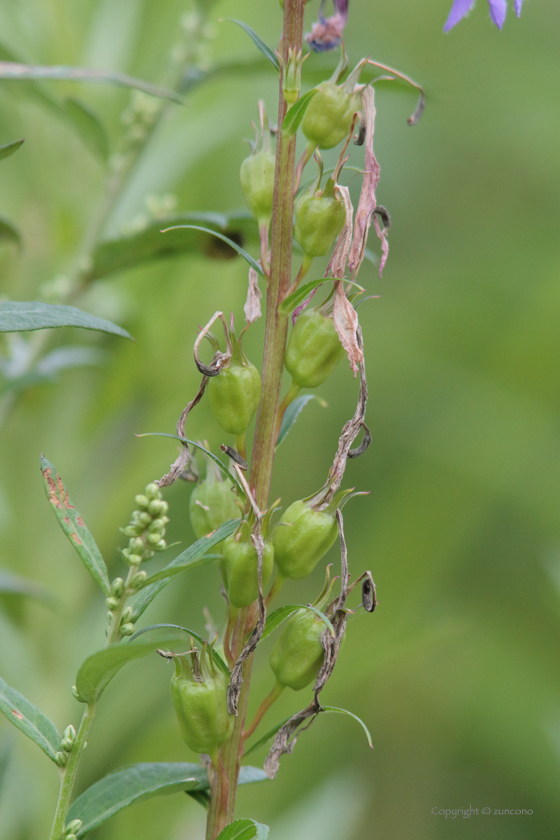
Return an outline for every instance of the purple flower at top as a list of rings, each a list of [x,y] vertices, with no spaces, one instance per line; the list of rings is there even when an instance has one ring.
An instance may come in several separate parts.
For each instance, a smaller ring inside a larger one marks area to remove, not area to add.
[[[475,0],[454,0],[449,16],[444,26],[444,31],[448,31],[456,25],[474,6]],[[488,0],[491,19],[500,30],[505,22],[507,7],[506,0]],[[514,6],[517,16],[520,17],[523,0],[514,0]]]
[[[318,22],[313,24],[311,33],[307,34],[305,38],[312,50],[316,52],[328,51],[336,48],[340,43],[348,15],[348,0],[334,0],[335,14],[328,18],[324,18],[323,11],[325,4],[325,0],[321,0],[321,4],[319,9]]]

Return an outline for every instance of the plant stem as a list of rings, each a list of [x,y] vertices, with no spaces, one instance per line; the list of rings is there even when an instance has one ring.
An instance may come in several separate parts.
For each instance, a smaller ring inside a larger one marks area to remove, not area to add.
[[[87,736],[95,715],[97,700],[87,705],[84,711],[74,744],[65,767],[61,769],[61,782],[58,800],[50,836],[50,840],[61,840],[63,834],[75,779],[81,755],[86,745]]]
[[[294,169],[295,165],[295,137],[285,140],[280,129],[277,136],[275,177],[271,245],[270,273],[267,294],[267,304],[262,377],[262,398],[257,416],[255,436],[252,453],[250,483],[254,490],[256,502],[261,510],[267,507],[274,459],[277,415],[283,371],[289,317],[279,315],[278,308],[291,283]],[[244,663],[242,673],[243,681],[238,702],[238,713],[231,738],[219,751],[228,780],[227,792],[218,776],[211,790],[206,839],[215,840],[220,832],[233,818],[240,759],[243,752],[243,731],[248,698],[253,657],[249,656]],[[284,0],[283,32],[280,52],[287,63],[289,49],[300,50],[302,41],[305,0]],[[232,652],[237,659],[245,641],[246,610],[240,610],[233,635]],[[282,92],[281,78],[278,124],[281,129],[287,107]]]

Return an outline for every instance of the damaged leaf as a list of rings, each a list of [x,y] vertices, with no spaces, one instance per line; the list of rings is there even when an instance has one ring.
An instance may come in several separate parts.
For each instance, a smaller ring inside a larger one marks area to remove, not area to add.
[[[246,320],[249,324],[259,319],[262,315],[260,302],[262,294],[258,284],[258,273],[250,266],[248,276],[248,290],[247,299],[244,307],[244,311]]]
[[[364,359],[363,355],[363,351],[357,339],[357,332],[359,327],[358,316],[352,304],[346,296],[342,281],[340,280],[335,283],[334,305],[333,314],[333,322],[341,342],[347,354],[351,369],[356,376],[359,366],[363,364]]]

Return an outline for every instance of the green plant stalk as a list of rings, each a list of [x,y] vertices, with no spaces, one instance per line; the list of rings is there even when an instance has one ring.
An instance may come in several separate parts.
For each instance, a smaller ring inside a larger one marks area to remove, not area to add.
[[[270,276],[268,281],[264,350],[262,372],[262,398],[257,415],[255,437],[252,451],[250,484],[254,489],[256,502],[261,510],[267,507],[274,460],[277,419],[287,337],[288,317],[279,315],[278,309],[291,284],[293,209],[293,190],[295,159],[295,137],[287,141],[279,130],[277,137],[271,248]],[[231,739],[219,750],[224,773],[217,776],[211,791],[208,815],[206,840],[215,840],[222,829],[233,819],[239,767],[244,745],[243,734],[250,684],[253,657],[249,656],[244,662],[242,674],[243,680],[238,703],[238,711]],[[284,0],[283,32],[280,50],[287,63],[289,48],[301,49],[305,0]],[[234,656],[238,658],[246,638],[246,610],[241,610],[238,615],[234,635],[237,643],[233,647]],[[287,108],[283,95],[281,78],[278,123],[281,127]]]

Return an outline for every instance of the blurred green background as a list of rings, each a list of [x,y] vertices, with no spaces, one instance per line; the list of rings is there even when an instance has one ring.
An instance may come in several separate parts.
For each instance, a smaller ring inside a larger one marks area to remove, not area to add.
[[[302,737],[273,782],[240,789],[237,813],[270,824],[273,840],[417,840],[551,838],[558,836],[557,606],[560,583],[555,430],[557,371],[558,8],[552,0],[527,2],[518,21],[511,7],[502,33],[491,25],[484,2],[450,34],[441,33],[451,0],[391,1],[351,0],[346,42],[351,63],[367,55],[398,68],[427,86],[426,115],[414,129],[406,126],[415,95],[388,84],[377,93],[376,152],[382,171],[377,200],[391,211],[390,256],[382,281],[366,262],[360,280],[372,296],[359,310],[365,337],[373,443],[366,455],[349,464],[346,485],[372,491],[344,510],[351,570],[371,569],[378,588],[379,609],[350,621],[344,652],[322,698],[362,716],[373,734],[373,753],[351,719],[325,715]],[[137,343],[75,330],[52,331],[48,347],[77,344],[105,349],[105,365],[65,371],[56,383],[25,391],[0,430],[0,566],[41,583],[60,599],[57,609],[11,595],[0,601],[0,674],[49,714],[60,730],[80,717],[70,689],[82,658],[104,644],[104,602],[60,531],[45,499],[39,469],[40,451],[53,461],[115,574],[121,573],[119,527],[127,523],[135,492],[166,471],[176,452],[173,441],[133,436],[142,431],[173,431],[178,415],[199,384],[191,353],[196,330],[218,307],[241,320],[246,290],[246,264],[191,254],[115,274],[93,285],[75,302],[82,308],[126,326]],[[276,1],[224,0],[213,5],[198,65],[248,62],[193,89],[187,107],[171,106],[134,172],[104,232],[113,237],[146,210],[146,198],[174,195],[178,211],[234,210],[244,206],[237,175],[260,97],[274,116],[277,99],[275,76],[240,29],[217,18],[242,18],[271,45],[277,43],[281,14]],[[0,243],[0,295],[30,301],[63,284],[105,183],[105,168],[61,118],[30,96],[21,82],[0,82],[0,144],[25,137],[23,149],[0,165],[0,211],[22,230],[23,249]],[[0,14],[1,43],[31,63],[80,65],[122,71],[159,84],[190,0],[17,0],[2,0]],[[78,779],[77,793],[111,769],[136,761],[195,760],[179,738],[168,692],[169,670],[157,658],[123,669],[105,693]],[[273,493],[286,503],[314,492],[325,480],[340,429],[353,411],[358,387],[344,363],[319,391],[329,407],[311,403],[279,451]],[[50,829],[58,776],[42,752],[1,719],[0,840],[42,840]],[[94,840],[184,840],[203,836],[203,810],[189,798],[178,794],[135,805],[89,836]],[[218,571],[208,566],[177,578],[141,620],[144,625],[167,620],[204,632],[204,605],[219,623],[223,616]],[[43,86],[54,97],[77,96],[99,114],[116,149],[128,91],[63,82]],[[171,506],[170,540],[192,541],[187,511],[190,486],[180,482],[166,493]],[[223,438],[204,403],[189,418],[190,437],[207,439],[216,452]],[[282,592],[285,603],[312,601],[322,582],[324,562],[311,578]],[[285,694],[263,724],[267,728],[309,702],[307,692]],[[273,684],[264,644],[255,671],[253,708]],[[311,56],[306,65],[309,87],[334,66],[337,56]],[[492,815],[448,820],[431,811],[491,807]],[[257,362],[263,331],[260,322],[247,334],[246,351]],[[532,809],[532,816],[493,816],[493,810]],[[307,30],[318,6],[310,2]],[[250,762],[263,762],[264,748]]]

